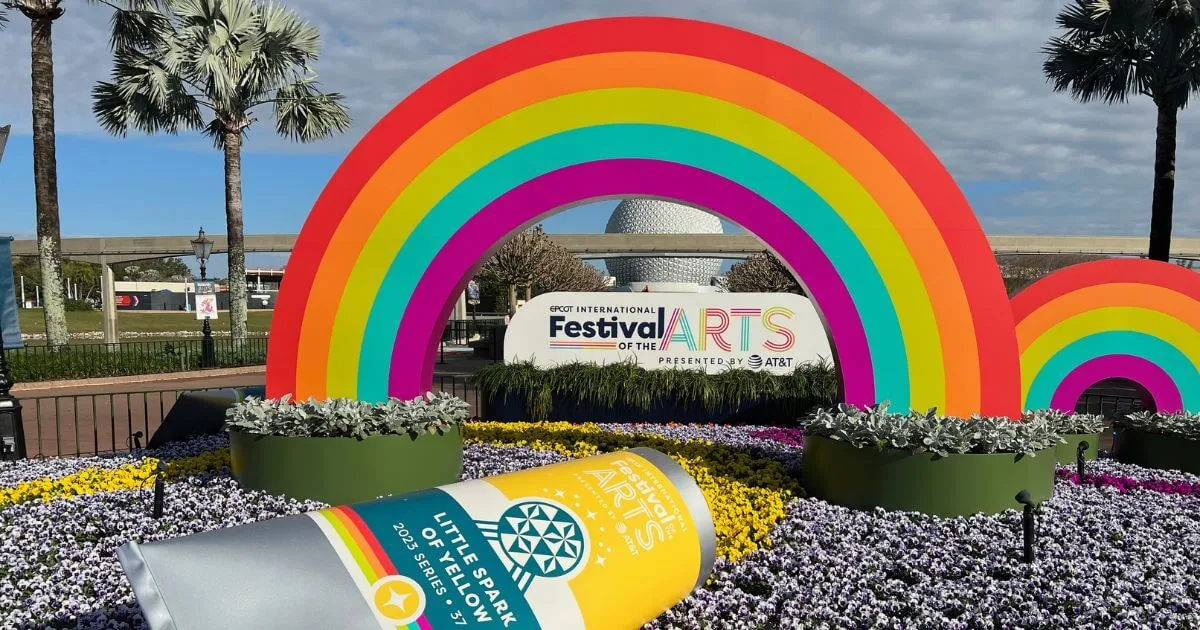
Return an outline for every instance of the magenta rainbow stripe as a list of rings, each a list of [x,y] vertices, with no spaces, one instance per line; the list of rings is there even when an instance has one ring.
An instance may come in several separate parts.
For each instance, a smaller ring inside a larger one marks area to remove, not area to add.
[[[814,272],[808,288],[814,300],[821,304],[839,360],[849,400],[874,399],[872,363],[861,319],[843,282],[817,244],[779,209],[754,192],[730,180],[687,165],[647,159],[617,159],[584,163],[553,171],[522,184],[493,201],[466,222],[435,257],[414,290],[412,302],[438,305],[442,308],[409,309],[404,313],[396,340],[424,337],[426,352],[434,352],[439,339],[437,318],[451,309],[461,289],[440,279],[467,277],[476,262],[474,243],[499,241],[502,236],[531,225],[563,207],[598,198],[617,196],[670,198],[701,207],[728,207],[727,217],[758,235],[779,254]],[[391,394],[403,397],[421,394],[411,390],[415,383],[431,382],[433,365],[413,361],[411,350],[398,344],[393,350],[389,385]]]
[[[1054,392],[1051,408],[1067,411],[1074,411],[1078,402],[1086,390],[1096,383],[1111,378],[1125,378],[1144,387],[1152,399],[1157,410],[1166,413],[1175,413],[1183,410],[1183,400],[1177,385],[1167,372],[1157,365],[1141,357],[1124,354],[1110,354],[1091,359],[1072,370]]]

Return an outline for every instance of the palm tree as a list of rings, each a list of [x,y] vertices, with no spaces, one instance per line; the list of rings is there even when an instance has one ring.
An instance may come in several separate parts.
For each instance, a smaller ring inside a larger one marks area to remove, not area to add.
[[[241,154],[246,132],[256,121],[254,109],[271,105],[278,134],[303,142],[314,142],[349,128],[350,119],[341,94],[320,92],[310,63],[319,58],[320,38],[317,29],[283,6],[248,0],[124,0],[124,6],[114,13],[111,43],[114,64],[110,82],[99,82],[93,90],[93,110],[101,125],[113,135],[124,136],[130,127],[146,132],[176,133],[181,129],[202,129],[224,153],[226,218],[228,242],[231,334],[237,343],[245,339],[247,299],[243,229]]]
[[[54,77],[52,35],[53,22],[64,14],[60,0],[7,0],[1,3],[5,9],[17,11],[31,20],[31,77],[36,223],[40,267],[42,279],[43,311],[48,343],[52,348],[68,344],[68,333],[65,312],[65,296],[62,267],[60,223],[58,198],[54,108]],[[0,13],[4,22],[8,18]]]
[[[1101,100],[1109,104],[1126,102],[1133,94],[1151,97],[1157,108],[1157,129],[1149,252],[1149,258],[1166,261],[1169,257],[1173,206],[1178,112],[1186,106],[1192,92],[1200,91],[1200,0],[1074,0],[1057,15],[1057,25],[1066,32],[1050,39],[1044,48],[1044,73],[1056,92],[1067,92],[1082,103]]]

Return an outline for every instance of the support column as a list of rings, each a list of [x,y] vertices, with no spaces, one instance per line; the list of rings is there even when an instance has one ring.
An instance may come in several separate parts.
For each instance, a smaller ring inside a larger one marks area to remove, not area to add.
[[[466,320],[468,315],[466,297],[466,293],[465,291],[460,294],[459,298],[456,302],[453,312],[452,319],[457,320]]]
[[[115,275],[105,256],[100,256],[100,263],[102,275],[101,281],[103,294],[102,303],[102,314],[104,343],[109,344],[119,344],[119,336],[117,324],[115,280]]]

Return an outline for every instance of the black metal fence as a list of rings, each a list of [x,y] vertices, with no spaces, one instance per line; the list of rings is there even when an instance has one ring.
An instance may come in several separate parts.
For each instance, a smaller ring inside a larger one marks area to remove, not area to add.
[[[503,359],[503,339],[506,326],[502,320],[452,320],[448,322],[442,337],[437,358],[438,364],[445,364],[447,353],[469,352],[474,356],[498,362]]]
[[[442,344],[467,345],[484,341],[491,335],[497,326],[503,325],[503,319],[487,318],[477,318],[479,319],[456,320],[449,320],[443,332]]]
[[[129,451],[134,447],[134,436],[140,432],[139,442],[144,446],[169,413],[181,394],[191,391],[209,391],[228,388],[191,388],[110,393],[49,396],[21,398],[26,453],[29,457],[77,456]],[[478,391],[472,377],[441,375],[435,376],[431,390],[459,396],[469,404],[473,415],[478,413]]]
[[[1146,406],[1145,400],[1149,399],[1149,394],[1139,386],[1125,379],[1108,379],[1095,384],[1086,390],[1077,403],[1076,412],[1104,415],[1109,421],[1134,412],[1144,410]]]
[[[1124,416],[1131,413],[1144,410],[1142,399],[1124,396],[1099,393],[1084,393],[1076,407],[1076,412],[1102,415],[1111,420]]]
[[[8,351],[8,358],[15,382],[24,382],[121,376],[189,371],[201,368],[202,338],[183,339],[144,341],[126,341],[116,344],[94,343],[69,345],[64,347],[30,346]],[[267,336],[250,336],[239,344],[228,338],[213,338],[215,367],[238,367],[265,364],[267,348]]]
[[[182,339],[125,341],[116,344],[94,343],[76,343],[63,347],[31,346],[7,351],[14,381],[27,383],[57,380],[96,378],[191,371],[202,369],[202,338],[186,338]],[[445,361],[447,347],[469,348],[476,354],[499,361],[502,357],[497,335],[498,327],[503,328],[502,319],[480,317],[476,319],[448,321],[442,335],[439,362]],[[224,368],[264,365],[266,361],[268,336],[254,334],[239,344],[227,337],[214,337],[214,368]]]

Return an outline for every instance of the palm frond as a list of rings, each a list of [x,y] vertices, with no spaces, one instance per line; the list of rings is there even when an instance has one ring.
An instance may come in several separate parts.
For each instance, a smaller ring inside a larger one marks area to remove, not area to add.
[[[281,135],[306,143],[326,138],[349,128],[351,120],[342,95],[337,93],[323,93],[316,90],[314,82],[308,78],[282,87],[276,92],[275,105],[276,131]]]
[[[1074,0],[1058,14],[1057,22],[1063,33],[1050,39],[1044,47],[1043,72],[1055,90],[1069,93],[1080,101],[1124,102],[1134,95],[1145,94],[1159,101],[1166,99],[1178,102],[1180,66],[1200,33],[1200,0]]]
[[[1107,103],[1125,102],[1132,95],[1138,94],[1151,87],[1139,71],[1143,68],[1144,56],[1137,51],[1110,47],[1113,42],[1082,42],[1059,38],[1052,38],[1044,50],[1047,56],[1042,70],[1055,91],[1070,93],[1075,98],[1083,102],[1101,100]]]
[[[320,53],[320,36],[316,28],[282,5],[255,0],[121,0],[126,7],[113,16],[111,45],[114,52],[114,80],[98,86],[95,93],[97,115],[107,130],[120,134],[131,127],[147,130],[166,130],[186,127],[201,129],[220,147],[229,133],[243,134],[255,120],[250,110],[260,105],[273,104],[278,134],[307,143],[349,128],[350,119],[340,94],[320,92],[310,65]],[[212,118],[206,122],[200,115],[201,106],[212,111]],[[145,119],[151,114],[164,117],[157,125]]]
[[[1186,107],[1192,95],[1200,95],[1200,28],[1198,28],[1193,36],[1184,46],[1172,73],[1168,80],[1167,88],[1180,107]]]
[[[162,45],[164,39],[171,33],[172,27],[166,16],[154,9],[135,8],[137,9],[114,11],[110,23],[110,46],[112,50],[153,48]]]
[[[182,129],[199,128],[202,124],[197,97],[191,94],[178,76],[170,73],[157,63],[132,50],[122,50],[114,53],[114,65],[110,82],[101,82],[93,90],[93,112],[107,132],[124,136],[131,127],[148,133],[163,132],[174,134]]]

